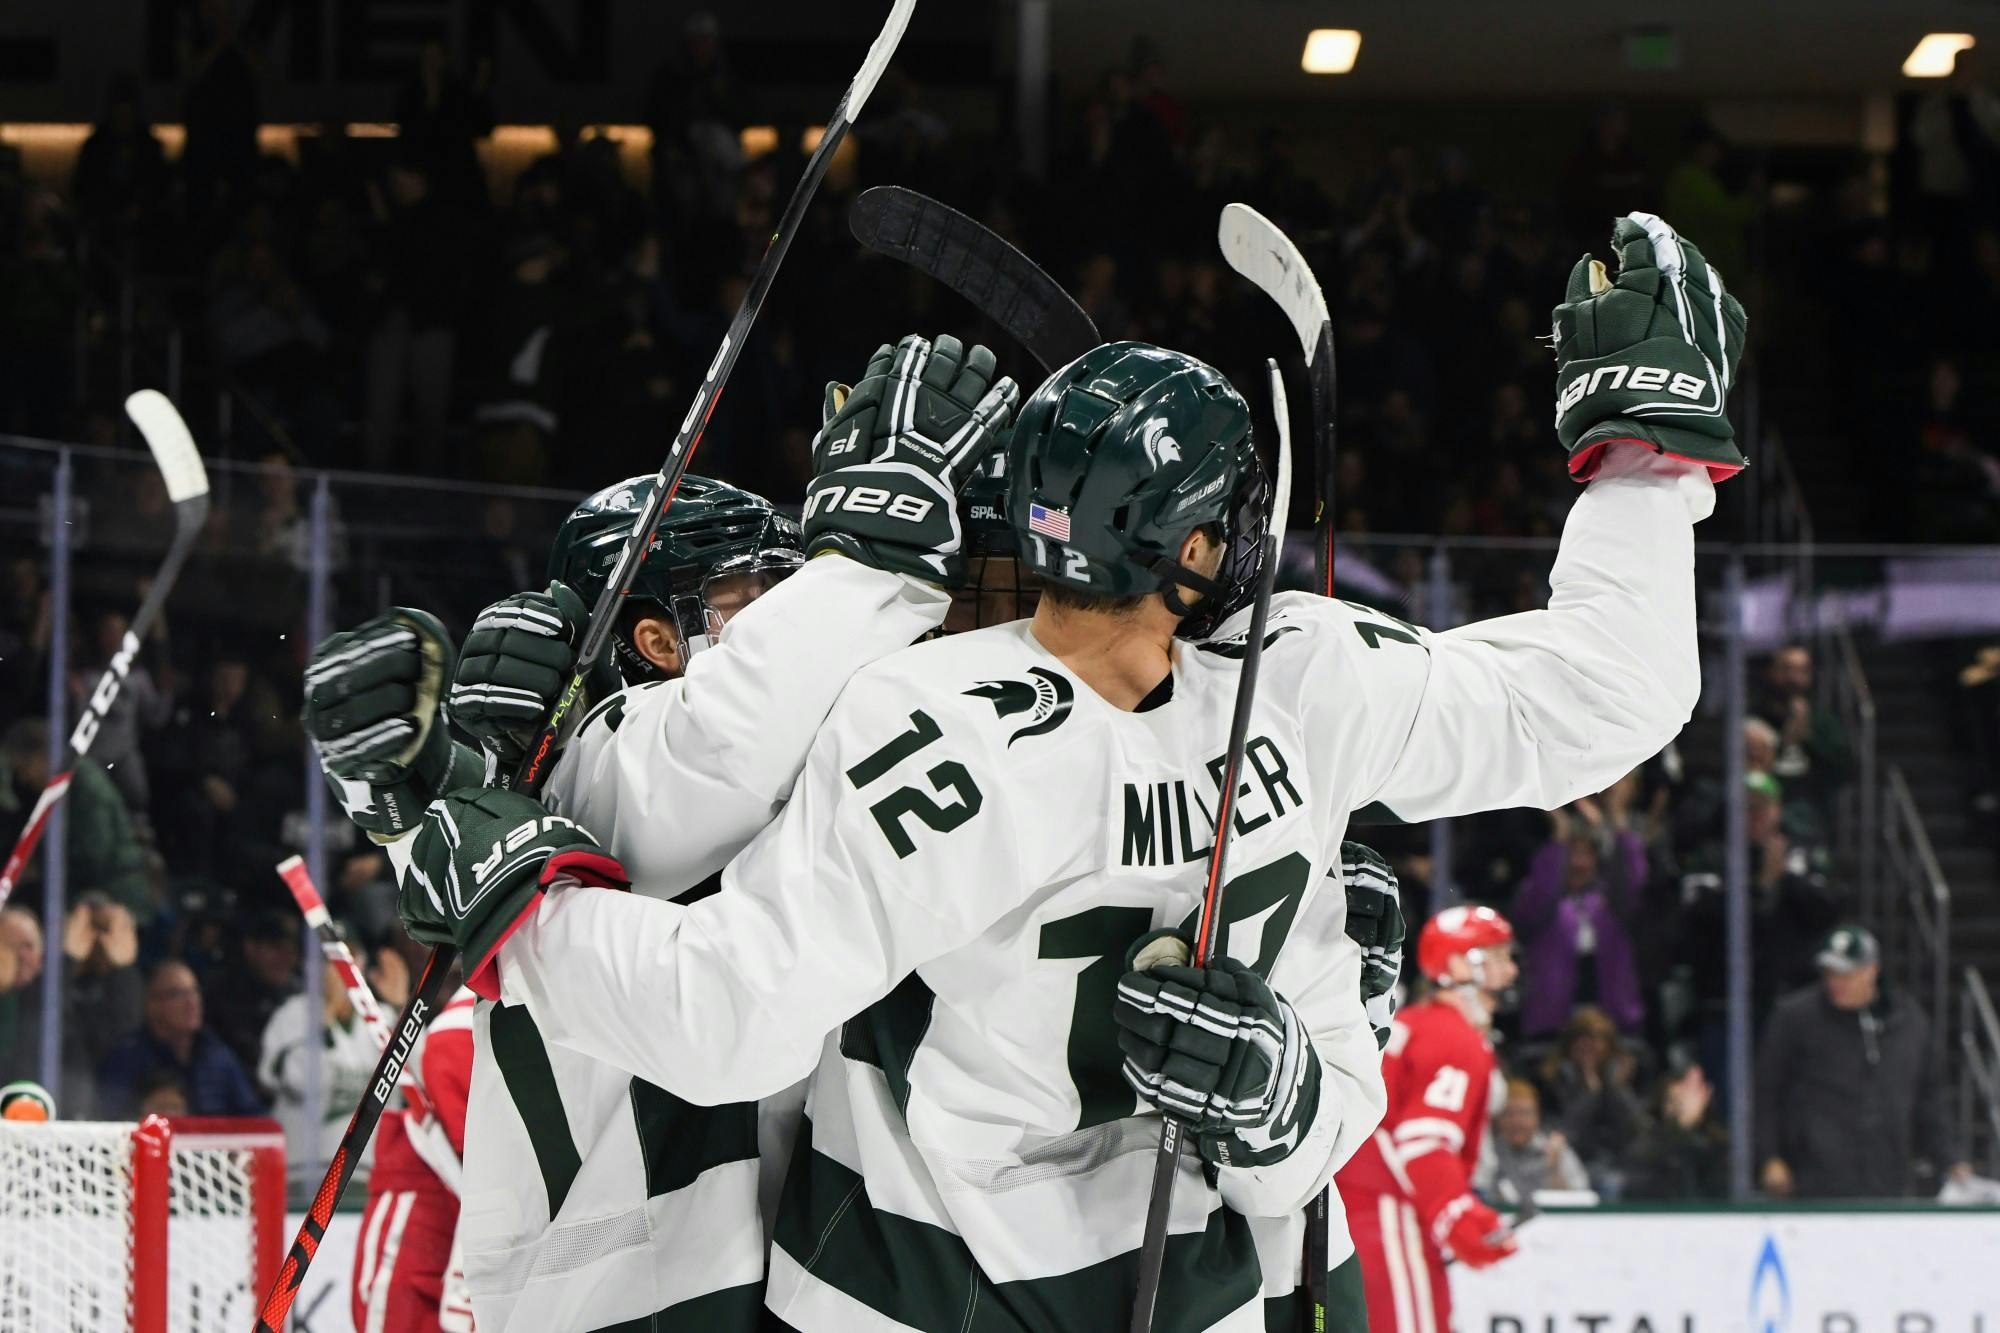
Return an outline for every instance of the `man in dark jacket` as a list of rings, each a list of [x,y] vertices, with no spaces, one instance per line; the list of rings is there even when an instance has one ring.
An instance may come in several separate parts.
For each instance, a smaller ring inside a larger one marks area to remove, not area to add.
[[[1879,946],[1873,936],[1859,927],[1841,927],[1829,935],[1817,958],[1822,981],[1782,998],[1768,1024],[1758,1064],[1757,1141],[1763,1189],[1776,1197],[1907,1197],[1920,1179],[1954,1161],[1946,1149],[1946,1108],[1929,1048],[1929,1022],[1919,1006],[1904,996],[1881,991]],[[1969,1174],[1969,1166],[1958,1162],[1949,1174]]]
[[[193,972],[183,963],[169,960],[156,966],[147,980],[144,1026],[111,1048],[98,1068],[101,1112],[115,1116],[135,1116],[142,1089],[148,1087],[153,1076],[163,1071],[175,1075],[186,1090],[190,1113],[199,1116],[252,1116],[265,1114],[266,1107],[240,1062],[214,1031],[203,1024],[202,995]]]

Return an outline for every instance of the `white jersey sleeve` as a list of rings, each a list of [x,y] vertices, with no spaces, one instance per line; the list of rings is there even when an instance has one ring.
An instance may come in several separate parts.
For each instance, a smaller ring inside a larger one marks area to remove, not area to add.
[[[1377,805],[1393,819],[1412,822],[1509,806],[1554,807],[1607,786],[1670,742],[1691,715],[1700,687],[1691,526],[1713,510],[1713,485],[1703,468],[1620,444],[1572,508],[1551,574],[1548,609],[1495,618],[1439,633],[1356,617],[1354,641],[1346,645],[1353,687],[1319,701],[1321,709],[1360,710],[1365,735],[1343,749],[1342,760],[1361,765],[1358,810]]]
[[[883,996],[914,968],[969,941],[1043,879],[1023,864],[1002,786],[992,779],[980,733],[913,709],[893,676],[864,673],[851,682],[814,745],[784,814],[727,866],[721,891],[689,906],[592,888],[556,888],[502,948],[502,1000],[528,1006],[544,1039],[613,1065],[702,1105],[750,1100],[775,1094],[812,1072],[827,1032]]]
[[[834,555],[820,556],[732,618],[715,646],[693,657],[684,678],[623,691],[596,706],[572,738],[551,778],[545,801],[551,810],[575,819],[618,855],[636,882],[671,896],[717,871],[773,818],[788,796],[821,723],[856,669],[909,644],[942,623],[950,598],[943,588]]]

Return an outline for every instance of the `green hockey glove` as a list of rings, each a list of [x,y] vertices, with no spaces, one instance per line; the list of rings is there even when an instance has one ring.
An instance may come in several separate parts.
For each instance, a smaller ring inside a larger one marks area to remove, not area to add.
[[[813,444],[813,469],[802,516],[808,557],[833,549],[869,565],[940,583],[956,583],[962,575],[962,541],[957,496],[982,461],[998,444],[1020,394],[1012,378],[996,378],[994,354],[981,345],[966,351],[958,338],[941,334],[934,342],[913,334],[875,352],[861,381],[851,389],[835,383],[827,385],[822,428]]]
[[[482,767],[478,756],[451,739],[438,707],[442,688],[451,671],[454,650],[442,625],[426,611],[397,607],[349,631],[331,635],[315,651],[305,670],[301,722],[316,748],[329,785],[355,825],[372,834],[395,837],[416,826],[425,807],[445,789],[478,779]]]
[[[1342,871],[1347,901],[1346,934],[1362,951],[1361,998],[1379,1047],[1385,1049],[1391,1033],[1395,1008],[1395,988],[1400,977],[1407,925],[1400,906],[1398,880],[1386,861],[1373,850],[1357,842],[1346,841],[1341,844]]]
[[[462,954],[467,985],[486,999],[499,998],[496,952],[535,906],[547,886],[566,876],[592,886],[623,889],[630,885],[622,864],[601,849],[594,838],[570,819],[550,814],[532,797],[499,789],[465,788],[434,802],[425,813],[399,893],[399,913],[410,937],[424,944],[454,944]]]
[[[1294,1010],[1253,971],[1234,960],[1220,957],[1202,970],[1171,961],[1190,957],[1184,938],[1171,931],[1154,931],[1133,945],[1114,1005],[1125,1078],[1145,1103],[1186,1123],[1204,1160],[1217,1167],[1265,1167],[1287,1158],[1303,1141],[1317,1113],[1321,1078],[1319,1060]]]
[[[447,705],[451,719],[508,769],[519,762],[570,681],[589,614],[578,594],[560,582],[552,582],[546,592],[521,592],[491,604],[476,617],[465,644]]]
[[[1635,441],[1663,454],[1705,464],[1715,481],[1732,475],[1746,465],[1726,413],[1726,402],[1745,343],[1745,312],[1695,246],[1654,215],[1636,212],[1616,222],[1612,239],[1620,264],[1615,282],[1607,279],[1604,264],[1587,254],[1572,269],[1565,302],[1553,310],[1558,364],[1557,434],[1570,454],[1569,471],[1582,482],[1593,476],[1609,443]]]

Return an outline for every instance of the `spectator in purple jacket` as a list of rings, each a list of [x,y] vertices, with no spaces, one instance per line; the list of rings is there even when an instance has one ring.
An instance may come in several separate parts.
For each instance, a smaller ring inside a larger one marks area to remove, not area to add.
[[[1644,844],[1614,800],[1615,788],[1603,798],[1585,798],[1551,814],[1551,837],[1534,856],[1509,913],[1521,940],[1524,987],[1521,1030],[1524,1037],[1543,1037],[1561,1030],[1576,1005],[1593,1003],[1609,1014],[1622,1033],[1638,1033],[1644,1018],[1632,927],[1648,879]]]

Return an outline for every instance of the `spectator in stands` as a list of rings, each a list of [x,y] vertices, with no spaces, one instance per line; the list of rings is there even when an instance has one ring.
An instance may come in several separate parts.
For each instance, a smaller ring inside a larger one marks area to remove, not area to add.
[[[122,904],[142,929],[153,920],[158,908],[146,873],[145,860],[123,798],[99,765],[88,756],[75,763],[65,803],[66,890],[71,904],[95,890]],[[49,778],[47,723],[38,717],[17,720],[0,737],[0,836],[11,846]],[[45,859],[38,855],[23,873],[23,886],[40,880]]]
[[[230,883],[243,833],[235,817],[257,759],[255,711],[250,695],[251,675],[243,655],[230,646],[219,645],[210,650],[203,685],[183,704],[154,754],[161,788],[157,829],[163,852],[178,876],[202,880],[219,890]]]
[[[99,715],[98,734],[91,748],[91,758],[101,764],[137,822],[146,823],[150,809],[150,788],[141,735],[161,728],[171,716],[172,696],[160,689],[143,659],[129,663],[116,700]],[[93,649],[70,675],[72,709],[80,710],[88,702],[89,695],[121,649],[130,623],[124,612],[105,612],[95,620]]]
[[[194,974],[183,962],[170,960],[156,965],[147,979],[143,1027],[114,1045],[97,1068],[102,1113],[125,1118],[136,1114],[142,1088],[151,1076],[163,1071],[173,1073],[185,1085],[190,1113],[197,1115],[262,1115],[266,1108],[240,1062],[221,1039],[204,1024],[202,996]]]
[[[1662,1084],[1654,1116],[1650,1117],[1633,1153],[1624,1196],[1631,1199],[1720,1199],[1728,1194],[1728,1132],[1711,1086],[1700,1064],[1692,1063]]]
[[[1686,156],[1668,173],[1664,188],[1664,215],[1673,219],[1675,228],[1683,235],[1700,237],[1703,253],[1731,288],[1749,279],[1746,232],[1758,209],[1754,192],[1733,190],[1722,178],[1726,146],[1720,135],[1704,121],[1690,132]]]
[[[143,983],[136,962],[139,948],[138,933],[129,912],[100,893],[74,905],[65,918],[62,945],[64,954],[61,1076],[65,1110],[74,1118],[88,1118],[97,1112],[91,1072],[116,1041],[138,1028],[143,1008]],[[18,1021],[12,1060],[0,1053],[0,1070],[11,1068],[23,1076],[39,1075],[44,1001],[40,980],[44,965],[43,939],[39,921],[24,908],[9,908],[0,913],[0,951],[11,946],[19,962],[16,993]]]
[[[1971,1168],[1948,1149],[1945,1096],[1931,1052],[1930,1022],[1915,1001],[1881,987],[1879,945],[1871,933],[1857,926],[1842,926],[1828,935],[1817,956],[1822,979],[1783,998],[1772,1015],[1759,1052],[1756,1138],[1762,1188],[1773,1197],[1905,1197],[1935,1186],[1938,1174],[1969,1178]]]
[[[1473,1187],[1489,1201],[1518,1207],[1542,1190],[1585,1190],[1591,1187],[1586,1171],[1560,1130],[1543,1130],[1539,1094],[1531,1082],[1517,1077],[1507,1081],[1505,1102],[1493,1121],[1494,1132],[1484,1137]]]
[[[4,581],[0,581],[0,693],[0,697],[10,701],[32,698],[44,684],[46,671],[44,658],[49,642],[53,612],[50,594],[38,558],[22,554],[6,561]],[[22,478],[22,485],[35,484],[30,479]]]
[[[314,1179],[336,1148],[348,1121],[366,1089],[381,1051],[351,1002],[336,968],[326,963],[318,993],[296,992],[273,1012],[263,1034],[258,1069],[259,1082],[270,1091],[274,1113],[286,1132],[288,1166],[303,1178]],[[399,957],[395,973],[372,965],[369,951],[357,942],[349,942],[384,1010],[393,1014],[407,998]],[[321,1005],[320,1116],[317,1126],[308,1119],[308,1003]]]
[[[398,92],[396,106],[399,147],[426,170],[442,194],[469,203],[483,204],[486,200],[486,182],[478,163],[475,141],[491,134],[496,124],[491,90],[493,67],[490,57],[480,57],[470,77],[451,70],[444,42],[436,37],[423,42],[413,76]]]
[[[81,221],[101,244],[144,240],[148,213],[164,196],[171,182],[163,148],[140,112],[140,82],[127,72],[111,79],[103,113],[79,152],[71,179],[71,189]]]
[[[1587,1004],[1576,1009],[1558,1045],[1542,1068],[1542,1083],[1558,1127],[1587,1169],[1593,1188],[1609,1199],[1621,1195],[1624,1177],[1645,1116],[1633,1088],[1638,1061],[1634,1049],[1623,1041],[1615,1024],[1603,1010]]]
[[[1957,678],[1961,693],[1957,699],[1963,732],[1972,748],[1978,782],[1970,803],[1975,813],[1989,818],[2000,811],[2000,643],[1980,646],[1971,662],[1959,671]]]
[[[273,1013],[287,1000],[300,992],[301,926],[296,915],[269,908],[254,914],[219,970],[207,978],[204,988],[205,1010],[214,1016],[212,1026],[247,1069],[255,1066],[260,1060],[264,1033]]]
[[[254,171],[258,155],[257,132],[262,117],[256,56],[240,38],[233,0],[202,0],[198,20],[198,45],[183,103],[183,120],[187,131],[180,166],[199,207],[204,208],[233,188],[245,184]]]
[[[1751,711],[1778,732],[1778,753],[1770,772],[1784,783],[1788,797],[1811,802],[1820,815],[1820,827],[1830,827],[1835,795],[1851,776],[1853,765],[1852,749],[1844,726],[1831,711],[1815,705],[1812,698],[1815,665],[1810,648],[1800,643],[1782,647],[1773,657],[1761,687],[1753,695]]]
[[[427,168],[408,157],[390,168],[384,184],[382,269],[368,280],[381,301],[381,314],[370,335],[366,351],[366,417],[364,429],[364,460],[370,468],[435,476],[446,474],[445,428],[452,392],[458,323],[465,313],[472,257],[463,212],[436,191]],[[406,396],[412,406],[408,445],[400,448],[399,427]]]
[[[140,1119],[150,1115],[185,1116],[192,1114],[187,1088],[176,1073],[162,1068],[147,1076],[140,1085],[137,1115]]]
[[[1631,926],[1645,895],[1648,874],[1643,844],[1630,825],[1635,784],[1621,783],[1597,798],[1584,798],[1550,815],[1551,836],[1534,858],[1509,912],[1522,941],[1524,981],[1521,1032],[1526,1037],[1546,1036],[1559,1030],[1577,1003],[1597,1003],[1624,1032],[1638,1032],[1644,1019]]]

